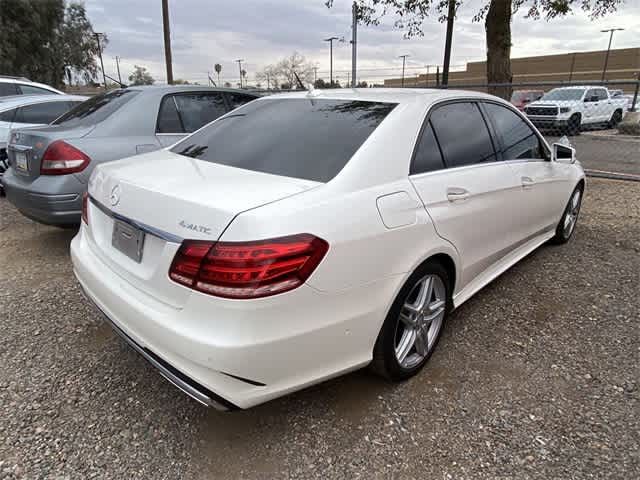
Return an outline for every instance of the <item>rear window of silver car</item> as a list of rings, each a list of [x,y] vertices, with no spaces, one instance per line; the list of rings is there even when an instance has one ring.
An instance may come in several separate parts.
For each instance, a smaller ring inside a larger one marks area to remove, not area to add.
[[[69,111],[54,121],[52,125],[62,125],[70,127],[94,125],[103,121],[128,102],[138,94],[139,90],[119,89],[97,95],[85,101]]]
[[[285,99],[267,99],[249,103],[233,113],[198,131],[173,147],[171,152],[215,163],[261,172],[322,182],[328,182],[342,169],[357,150],[397,104],[390,103],[348,100],[289,98]]]

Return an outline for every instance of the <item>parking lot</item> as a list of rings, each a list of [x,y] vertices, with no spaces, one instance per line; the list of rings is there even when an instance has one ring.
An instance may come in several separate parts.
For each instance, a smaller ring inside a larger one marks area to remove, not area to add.
[[[404,384],[390,385],[363,370],[246,411],[226,414],[205,409],[173,388],[109,329],[83,299],[72,273],[68,247],[75,232],[42,226],[23,218],[4,198],[0,200],[0,302],[2,332],[0,341],[0,478],[312,478],[514,478],[634,478],[640,471],[639,361],[640,355],[640,183],[590,179],[576,235],[567,246],[545,246],[500,277],[453,314],[440,345],[424,371]]]

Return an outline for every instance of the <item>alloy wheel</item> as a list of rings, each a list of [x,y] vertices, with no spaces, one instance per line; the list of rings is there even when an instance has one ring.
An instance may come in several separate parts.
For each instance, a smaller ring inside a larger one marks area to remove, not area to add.
[[[443,281],[438,275],[429,274],[418,281],[410,292],[401,308],[396,328],[394,341],[396,360],[403,369],[411,369],[422,363],[424,359],[428,357],[435,344],[442,326],[446,309],[446,289]]]
[[[565,216],[563,228],[563,232],[566,238],[570,237],[576,225],[581,203],[581,192],[578,188],[573,194],[571,199]]]

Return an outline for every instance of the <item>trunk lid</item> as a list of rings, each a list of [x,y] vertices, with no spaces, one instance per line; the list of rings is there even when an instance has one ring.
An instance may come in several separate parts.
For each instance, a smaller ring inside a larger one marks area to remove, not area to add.
[[[89,237],[95,253],[114,271],[144,292],[174,307],[181,307],[190,294],[190,290],[169,280],[168,270],[183,238],[217,241],[233,218],[240,213],[310,189],[320,184],[316,182],[244,170],[190,158],[163,150],[101,165],[96,168],[88,186],[92,200],[89,209]],[[121,247],[114,246],[114,226],[122,221],[144,232],[139,260],[124,253]]]
[[[67,127],[60,125],[46,125],[48,126],[30,127],[17,129],[11,131],[7,152],[10,165],[14,168],[14,171],[22,177],[34,179],[40,176],[40,168],[42,156],[50,144],[57,140],[69,140],[83,137],[87,135],[96,127],[92,126],[72,127]],[[16,155],[23,154],[27,165],[27,169],[19,168],[16,164]]]

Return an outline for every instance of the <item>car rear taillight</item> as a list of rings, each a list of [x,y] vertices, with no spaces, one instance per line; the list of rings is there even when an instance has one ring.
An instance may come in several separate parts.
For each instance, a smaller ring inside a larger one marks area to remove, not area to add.
[[[40,175],[61,175],[79,172],[85,169],[90,162],[90,158],[80,150],[64,141],[59,140],[51,143],[44,153],[42,159],[40,171]]]
[[[185,240],[180,247],[170,267],[169,276],[174,281],[198,291],[220,297],[239,299],[248,299],[268,296],[294,289],[306,281],[325,255],[329,246],[327,242],[310,234],[301,234],[273,239],[247,242],[212,242],[196,240]]]
[[[83,222],[87,225],[89,224],[88,217],[88,207],[89,197],[88,192],[84,192],[82,198],[82,213],[81,217]]]

